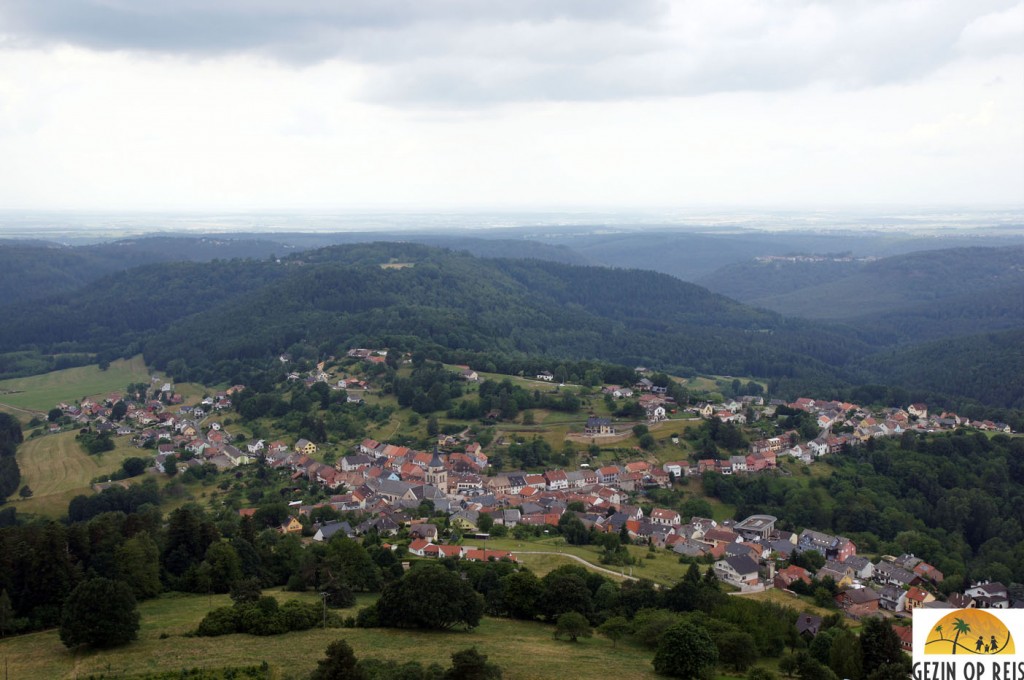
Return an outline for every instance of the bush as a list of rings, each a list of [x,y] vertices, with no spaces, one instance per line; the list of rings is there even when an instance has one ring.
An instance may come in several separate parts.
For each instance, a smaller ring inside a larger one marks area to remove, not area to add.
[[[341,623],[336,615],[330,613],[324,618],[322,607],[316,603],[305,603],[293,600],[279,606],[275,598],[266,596],[255,602],[242,600],[231,607],[219,608],[211,611],[200,623],[195,635],[204,636],[216,636],[237,633],[244,633],[261,636],[275,635],[293,631],[307,630],[321,625],[325,622],[332,627],[339,627]]]
[[[212,610],[202,620],[199,625],[196,632],[197,636],[216,636],[232,634],[239,632],[238,615],[238,610],[233,607],[223,607]]]

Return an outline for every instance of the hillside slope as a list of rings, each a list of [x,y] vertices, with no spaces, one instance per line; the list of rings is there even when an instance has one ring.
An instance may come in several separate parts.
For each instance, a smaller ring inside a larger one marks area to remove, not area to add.
[[[641,363],[689,371],[786,377],[822,372],[834,382],[836,373],[825,364],[842,365],[867,348],[821,326],[754,309],[666,275],[643,271],[582,267],[532,260],[487,260],[418,245],[389,243],[332,247],[295,255],[281,262],[241,261],[155,265],[108,277],[73,294],[9,307],[21,323],[0,328],[0,350],[99,351],[118,354],[143,350],[148,360],[200,379],[223,378],[238,361],[267,359],[299,342],[334,354],[356,343],[483,353],[520,353],[554,357],[604,359],[634,365]]]
[[[998,333],[987,333],[923,344],[899,350],[889,350],[867,357],[859,364],[875,378],[912,390],[948,394],[954,388],[958,394],[981,403],[998,405],[1007,408],[1024,409],[1024,330],[1014,330]]]
[[[919,252],[871,261],[767,261],[751,261],[721,269],[713,275],[701,279],[700,283],[717,292],[789,316],[825,319],[851,319],[934,304],[944,304],[946,300],[975,296],[1024,283],[1024,246],[995,248],[959,248]]]

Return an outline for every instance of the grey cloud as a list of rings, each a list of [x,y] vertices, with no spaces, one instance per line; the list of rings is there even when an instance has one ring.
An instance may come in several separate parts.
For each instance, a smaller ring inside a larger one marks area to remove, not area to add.
[[[9,0],[0,6],[0,34],[14,35],[16,42],[43,45],[65,42],[96,49],[206,55],[256,53],[299,65],[334,58],[367,66],[371,73],[362,96],[367,100],[398,104],[473,106],[512,101],[557,100],[596,101],[645,97],[689,96],[728,91],[784,90],[822,81],[849,89],[922,78],[983,42],[975,37],[1015,3],[1011,0],[937,0],[927,3],[904,0],[895,2],[778,0],[744,5],[713,0],[523,0],[505,3],[488,0],[379,0],[372,2],[253,0],[51,0]]]
[[[65,42],[103,50],[127,49],[159,52],[220,54],[241,51],[264,52],[289,59],[301,55],[310,60],[348,54],[346,35],[364,29],[399,32],[424,23],[446,22],[454,27],[470,24],[543,23],[562,20],[586,23],[600,21],[633,23],[651,21],[664,11],[661,0],[518,0],[510,3],[473,0],[376,0],[356,2],[313,0],[304,3],[290,0],[52,0],[9,0],[0,7],[0,25],[4,32],[14,32],[27,42],[45,43]]]

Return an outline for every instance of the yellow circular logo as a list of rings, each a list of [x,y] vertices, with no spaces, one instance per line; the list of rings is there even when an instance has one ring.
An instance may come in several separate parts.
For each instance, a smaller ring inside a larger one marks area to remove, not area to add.
[[[961,654],[983,655],[1006,654],[1015,654],[1014,642],[1007,627],[994,615],[986,611],[974,609],[961,609],[953,612],[942,618],[928,633],[925,645],[925,654]]]

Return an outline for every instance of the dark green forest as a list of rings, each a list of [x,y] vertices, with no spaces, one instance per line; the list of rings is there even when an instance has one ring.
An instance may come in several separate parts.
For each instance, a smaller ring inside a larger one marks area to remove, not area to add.
[[[16,458],[17,446],[23,441],[23,434],[19,423],[15,418],[6,413],[0,413],[0,499],[5,499],[19,488],[21,478],[20,471]]]
[[[697,281],[710,289],[746,303],[773,310],[788,316],[828,319],[857,319],[897,312],[902,313],[915,309],[922,311],[937,303],[943,308],[953,298],[973,299],[977,305],[990,307],[994,304],[1020,304],[997,291],[1019,289],[1024,283],[1024,246],[951,248],[896,255],[875,260],[846,261],[842,258],[819,261],[749,261],[730,265]]]
[[[354,344],[383,345],[407,349],[427,347],[436,352],[456,351],[605,359],[623,363],[663,365],[680,370],[790,377],[802,373],[835,377],[825,362],[840,363],[862,348],[839,335],[743,306],[695,286],[655,273],[569,266],[538,261],[483,260],[411,244],[376,244],[330,248],[296,256],[282,263],[233,261],[207,264],[182,263],[137,269],[105,279],[76,295],[7,307],[22,322],[0,330],[0,348],[10,351],[37,349],[45,353],[91,351],[116,355],[145,351],[147,360],[182,377],[214,382],[228,378],[234,361],[266,359],[300,342],[334,354]],[[415,262],[415,267],[385,271],[378,266],[391,260]]]
[[[908,397],[962,410],[972,404],[1019,409],[1022,374],[1009,339],[965,338],[963,348],[997,346],[1003,361],[936,360],[933,348],[906,351],[919,338],[946,337],[989,326],[1014,327],[1021,322],[1024,298],[1005,286],[997,297],[974,300],[968,293],[942,299],[944,288],[930,294],[943,303],[867,317],[854,296],[834,302],[862,312],[850,325],[792,319],[744,305],[665,275],[647,271],[578,266],[549,261],[486,259],[411,243],[371,243],[329,247],[272,259],[156,264],[110,275],[74,292],[8,304],[4,311],[20,320],[0,329],[0,375],[8,376],[144,352],[147,361],[179,378],[205,382],[240,382],[284,351],[313,358],[339,354],[353,346],[381,346],[424,353],[437,360],[495,366],[528,358],[554,362],[596,359],[632,366],[643,364],[680,375],[708,374],[754,376],[771,380],[773,395],[791,397],[804,392],[829,397],[860,384],[876,383],[908,389]],[[936,276],[954,277],[956,257],[977,258],[976,248],[936,255],[941,266],[913,290],[920,299]],[[968,277],[970,285],[1007,284],[1012,274]],[[912,256],[922,272],[932,252]],[[382,269],[388,263],[412,264],[403,268]]]

